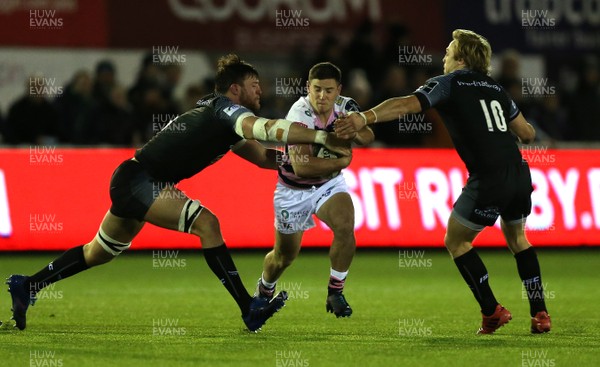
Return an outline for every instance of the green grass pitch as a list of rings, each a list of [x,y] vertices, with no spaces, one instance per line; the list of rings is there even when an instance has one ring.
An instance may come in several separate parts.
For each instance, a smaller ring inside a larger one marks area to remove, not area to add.
[[[351,318],[338,319],[324,311],[329,262],[326,252],[303,252],[281,279],[279,289],[287,288],[291,296],[286,306],[256,334],[245,332],[237,307],[224,288],[209,270],[200,252],[162,253],[167,259],[153,259],[152,253],[128,253],[111,263],[85,272],[48,288],[29,312],[28,328],[23,332],[4,326],[0,330],[0,366],[361,366],[591,366],[600,364],[600,328],[598,278],[600,251],[588,249],[560,250],[538,250],[549,311],[553,319],[552,333],[531,336],[527,301],[523,297],[514,259],[507,250],[479,251],[490,273],[490,282],[499,301],[513,313],[513,320],[492,336],[475,336],[480,320],[478,306],[447,253],[439,250],[393,250],[376,252],[359,249],[347,280],[345,293],[355,312]],[[6,253],[0,257],[0,269],[3,277],[13,273],[32,273],[54,258],[54,254],[15,255]],[[261,271],[263,252],[234,252],[233,256],[248,289],[252,293]],[[6,322],[10,316],[10,296],[4,290],[0,299],[0,319]]]

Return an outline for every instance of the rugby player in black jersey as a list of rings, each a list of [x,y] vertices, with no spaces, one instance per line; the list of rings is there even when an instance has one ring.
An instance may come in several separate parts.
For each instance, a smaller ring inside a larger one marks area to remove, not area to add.
[[[36,293],[46,286],[92,267],[109,262],[127,248],[146,222],[168,229],[190,233],[200,238],[205,258],[210,268],[236,301],[241,311],[243,320],[249,330],[256,331],[283,305],[287,297],[284,291],[269,300],[251,297],[244,286],[222,237],[218,220],[212,212],[198,201],[189,198],[175,186],[180,181],[193,176],[217,161],[230,150],[263,168],[277,169],[275,154],[252,139],[293,143],[320,143],[342,155],[350,154],[348,144],[325,132],[305,128],[286,120],[270,120],[253,115],[259,109],[261,92],[257,71],[234,54],[219,59],[215,83],[215,93],[200,100],[195,108],[174,119],[145,145],[136,151],[134,157],[120,164],[114,172],[110,184],[111,207],[105,216],[94,239],[87,244],[70,249],[32,276],[11,275],[7,282],[12,299],[12,309],[16,327],[22,330],[26,327],[26,313],[29,305],[34,303]]]
[[[389,99],[363,113],[356,113],[336,122],[336,132],[339,137],[348,137],[368,124],[396,120],[407,114],[418,113],[434,106],[442,117],[459,155],[469,171],[469,178],[454,206],[448,222],[444,242],[461,274],[480,305],[483,319],[479,334],[490,334],[512,319],[511,313],[498,303],[490,287],[486,267],[472,246],[473,239],[487,226],[493,226],[497,218],[501,217],[501,227],[508,246],[513,253],[516,260],[519,275],[527,292],[530,308],[532,334],[551,331],[551,320],[545,306],[540,269],[536,253],[524,234],[525,221],[531,210],[531,194],[533,190],[529,167],[522,157],[515,140],[515,135],[521,143],[531,143],[535,137],[535,130],[525,119],[513,101],[497,82],[489,77],[491,48],[487,40],[474,32],[465,30],[455,30],[444,57],[444,74],[430,79],[411,95]]]

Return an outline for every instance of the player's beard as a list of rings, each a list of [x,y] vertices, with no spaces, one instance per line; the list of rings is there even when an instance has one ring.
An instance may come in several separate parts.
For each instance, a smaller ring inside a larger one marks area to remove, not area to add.
[[[249,109],[257,115],[260,109],[260,99],[254,98],[250,98],[248,94],[244,91],[242,90],[241,94],[240,95],[240,104]]]

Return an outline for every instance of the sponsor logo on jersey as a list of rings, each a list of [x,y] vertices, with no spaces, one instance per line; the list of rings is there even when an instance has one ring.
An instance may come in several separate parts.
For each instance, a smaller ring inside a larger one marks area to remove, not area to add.
[[[422,91],[425,93],[430,94],[435,88],[439,83],[438,81],[431,81],[421,87],[421,91]]]
[[[457,85],[461,86],[476,87],[484,87],[493,89],[497,91],[501,91],[501,89],[499,85],[493,84],[486,81],[479,81],[473,80],[475,81],[467,82],[457,81]]]
[[[234,105],[232,105],[224,109],[223,112],[229,116],[232,116],[234,112],[238,110],[241,106],[236,104]]]
[[[351,99],[346,103],[345,110],[345,111],[350,112],[356,112],[360,111],[360,108],[357,102],[352,99]]]

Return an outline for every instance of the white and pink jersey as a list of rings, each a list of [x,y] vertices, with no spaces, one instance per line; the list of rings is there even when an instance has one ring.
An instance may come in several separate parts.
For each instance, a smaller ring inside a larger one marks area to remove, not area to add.
[[[360,111],[358,104],[351,98],[339,95],[334,103],[333,111],[326,122],[320,120],[310,104],[309,98],[305,96],[299,98],[292,106],[288,112],[286,120],[296,122],[308,128],[333,132],[333,123],[339,115],[348,113],[354,111]],[[279,174],[279,181],[286,186],[293,188],[307,188],[318,187],[331,179],[329,178],[303,178],[295,175],[289,157],[289,151],[294,149],[294,145],[286,145],[281,165],[278,170]],[[317,146],[313,147],[314,143],[310,149],[315,157],[318,151]]]

